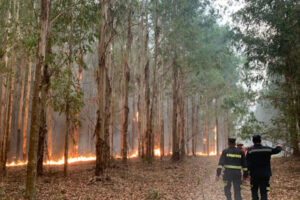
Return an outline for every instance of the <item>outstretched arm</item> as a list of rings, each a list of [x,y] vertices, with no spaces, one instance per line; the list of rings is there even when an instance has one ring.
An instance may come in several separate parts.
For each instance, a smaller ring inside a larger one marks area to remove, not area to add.
[[[277,145],[274,149],[273,147],[272,150],[271,154],[277,154],[281,152],[282,148],[279,144],[278,147]]]

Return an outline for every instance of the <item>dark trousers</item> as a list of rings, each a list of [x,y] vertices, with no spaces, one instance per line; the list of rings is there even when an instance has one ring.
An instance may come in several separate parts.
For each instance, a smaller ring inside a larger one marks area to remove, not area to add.
[[[270,177],[251,177],[251,184],[252,200],[259,200],[258,192],[258,188],[259,190],[260,188],[261,200],[267,200],[268,198],[268,192],[270,189],[269,181]]]
[[[231,193],[231,185],[233,185],[234,191],[234,199],[237,200],[242,200],[241,193],[241,183],[242,185],[241,179],[224,179],[224,189],[225,195],[227,199],[228,200],[232,200]]]

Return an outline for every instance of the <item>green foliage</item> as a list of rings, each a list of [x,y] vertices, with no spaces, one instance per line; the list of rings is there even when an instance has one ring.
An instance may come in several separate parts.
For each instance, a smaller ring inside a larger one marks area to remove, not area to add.
[[[71,111],[70,116],[74,116],[78,113],[80,112],[81,108],[83,108],[84,104],[83,99],[83,92],[79,91],[81,92],[76,91],[77,86],[78,88],[77,82],[72,79],[72,72],[68,69],[63,70],[59,75],[52,79],[52,83],[51,87],[53,91],[53,95],[52,95],[50,103],[54,110],[60,114],[65,113],[67,108],[67,104],[71,109],[70,108]],[[75,121],[74,121],[74,123],[80,123]],[[75,120],[75,117],[72,119]]]
[[[300,61],[299,57],[300,53],[300,6],[299,1],[295,0],[286,1],[284,0],[258,0],[256,1],[246,0],[244,8],[237,12],[235,16],[236,21],[243,26],[236,27],[235,32],[235,38],[240,48],[247,56],[247,60],[243,67],[246,73],[245,80],[247,85],[251,90],[251,85],[262,82],[265,90],[259,94],[262,100],[271,104],[271,109],[276,109],[279,113],[273,116],[271,123],[266,124],[264,133],[269,133],[270,138],[275,138],[287,141],[290,136],[294,139],[294,148],[297,148],[299,129],[296,125],[300,111],[299,91],[300,77]]]

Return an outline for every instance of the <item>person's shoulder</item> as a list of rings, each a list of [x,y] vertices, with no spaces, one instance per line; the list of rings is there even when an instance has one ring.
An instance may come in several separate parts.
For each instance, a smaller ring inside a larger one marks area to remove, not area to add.
[[[223,153],[227,153],[229,149],[230,148],[226,148],[221,152]]]
[[[262,145],[261,148],[264,149],[272,149],[272,147]]]
[[[252,146],[247,147],[246,150],[248,151],[254,148],[253,144]]]

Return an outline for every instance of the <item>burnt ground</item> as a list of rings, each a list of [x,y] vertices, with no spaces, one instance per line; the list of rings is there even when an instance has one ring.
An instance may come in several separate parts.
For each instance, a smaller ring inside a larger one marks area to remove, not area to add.
[[[184,161],[177,163],[173,163],[167,159],[163,161],[156,161],[151,165],[146,164],[139,160],[129,160],[128,165],[121,164],[121,161],[114,161],[111,169],[107,170],[106,174],[102,177],[94,178],[94,162],[75,164],[70,165],[69,170],[69,177],[63,178],[63,166],[57,166],[46,167],[44,176],[38,178],[37,187],[37,196],[39,200],[83,200],[94,199],[98,200],[113,199],[124,199],[135,200],[144,199],[148,200],[155,199],[200,200],[221,200],[225,199],[223,193],[223,181],[215,182],[215,173],[217,161],[217,157],[188,157]],[[292,158],[273,158],[273,176],[271,179],[271,185],[270,200],[296,200],[300,199],[300,159]],[[0,180],[0,199],[23,199],[25,187],[26,167],[10,167],[6,178]],[[251,199],[249,182],[242,188],[243,199]]]

